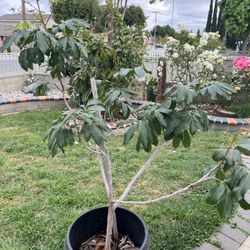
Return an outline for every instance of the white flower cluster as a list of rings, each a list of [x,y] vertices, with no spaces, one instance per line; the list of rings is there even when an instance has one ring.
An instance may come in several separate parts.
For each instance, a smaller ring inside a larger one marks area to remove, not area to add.
[[[165,45],[170,46],[174,46],[179,45],[180,42],[178,42],[180,41],[170,36],[167,38],[167,44]]]
[[[178,58],[179,56],[180,55],[176,52],[174,52],[172,56],[174,58]]]
[[[186,27],[185,24],[181,23],[177,25],[180,31],[183,32],[181,31],[186,31]]]
[[[206,50],[199,54],[197,59],[195,63],[198,65],[204,66],[208,71],[214,71],[215,67],[215,66],[224,64],[223,63],[223,57],[220,55],[218,50],[216,49],[212,51],[211,51]]]
[[[206,50],[206,45],[208,45],[208,42],[219,38],[221,36],[217,33],[210,32],[208,33],[204,32],[201,37],[198,45],[192,45],[192,42],[183,44],[178,40],[172,37],[168,37],[166,45],[166,56],[168,59],[169,66],[173,68],[173,78],[176,78],[178,82],[178,80],[183,81],[183,79],[188,79],[188,81],[192,81],[192,79],[198,78],[202,79],[203,78],[217,79],[216,71],[220,69],[221,65],[223,65],[224,59],[219,53],[219,49],[211,50]],[[187,33],[189,37],[195,37],[195,34],[191,33]],[[178,72],[178,74],[175,73]]]
[[[212,39],[212,40],[216,40],[220,38],[220,36],[218,32],[208,32],[210,33],[204,32],[202,35],[201,39],[200,40],[200,44],[199,42],[200,47],[203,47],[207,45],[209,40]]]
[[[196,36],[196,34],[191,32],[188,34],[190,38],[195,38]]]
[[[185,43],[183,47],[186,52],[193,52],[195,50],[195,46],[191,45],[187,43]]]

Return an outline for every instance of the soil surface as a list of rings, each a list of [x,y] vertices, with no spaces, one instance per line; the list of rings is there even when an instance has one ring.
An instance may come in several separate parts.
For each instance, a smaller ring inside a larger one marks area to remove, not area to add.
[[[86,241],[82,243],[80,248],[78,249],[81,250],[103,250],[105,249],[105,245],[106,235],[104,234],[100,234],[92,237]],[[126,236],[120,235],[119,243],[118,244],[114,242],[112,244],[112,250],[139,250],[130,239],[128,236]]]

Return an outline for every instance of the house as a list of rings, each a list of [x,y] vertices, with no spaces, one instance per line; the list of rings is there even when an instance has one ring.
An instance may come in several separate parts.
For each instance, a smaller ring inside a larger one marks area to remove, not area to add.
[[[22,14],[6,14],[1,16],[0,17],[0,52],[3,43],[6,37],[10,36],[18,23],[22,21]],[[27,14],[26,16],[26,20],[33,23],[38,27],[41,27],[42,29],[42,24],[38,17],[33,14]],[[47,23],[47,27],[51,27],[56,23],[52,20],[54,19],[51,19],[49,14],[45,14],[44,17],[45,23]],[[16,48],[11,49],[15,51],[19,50]]]

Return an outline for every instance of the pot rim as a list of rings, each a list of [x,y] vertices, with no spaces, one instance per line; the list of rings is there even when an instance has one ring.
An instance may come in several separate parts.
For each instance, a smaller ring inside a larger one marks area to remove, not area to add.
[[[120,209],[124,210],[133,215],[137,217],[142,225],[144,229],[145,237],[143,243],[140,247],[141,250],[141,248],[143,249],[147,244],[147,240],[149,237],[148,230],[145,223],[141,218],[141,217],[137,215],[137,214],[126,208],[122,207],[118,207],[115,209]],[[108,206],[100,206],[98,207],[92,208],[83,213],[79,216],[69,225],[66,235],[66,240],[65,245],[66,243],[66,242],[70,242],[69,235],[72,228],[75,222],[82,217],[82,216],[87,214],[95,210],[104,208],[108,208]],[[73,250],[71,246],[69,246],[70,248],[70,250]]]

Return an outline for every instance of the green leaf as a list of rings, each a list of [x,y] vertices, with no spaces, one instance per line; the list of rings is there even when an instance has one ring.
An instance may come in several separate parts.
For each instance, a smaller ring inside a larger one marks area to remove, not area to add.
[[[73,130],[67,129],[66,136],[66,141],[68,145],[73,145],[75,141],[74,138],[74,133],[71,131]]]
[[[164,128],[165,126],[166,128],[167,124],[165,120],[163,115],[157,110],[156,109],[154,113],[155,115],[155,116],[159,122]]]
[[[159,122],[156,118],[153,118],[153,119],[149,121],[150,125],[151,126],[153,131],[155,131],[157,135],[160,135],[161,133],[162,128],[160,123]]]
[[[114,78],[116,79],[120,77],[124,77],[128,75],[128,73],[132,70],[128,68],[121,68],[118,72],[114,74]]]
[[[245,194],[250,188],[250,173],[246,172],[244,176],[240,179],[239,183],[233,190],[233,194],[236,198],[238,201],[244,199]]]
[[[11,34],[13,35],[7,37],[4,41],[3,48],[3,50],[9,49],[13,43],[15,39],[15,33]]]
[[[239,205],[242,206],[240,207],[246,210],[250,210],[250,204],[244,199],[243,199],[239,201]]]
[[[155,129],[153,124],[151,120],[149,123],[149,125],[152,137],[152,141],[153,145],[157,146],[159,142],[158,137],[157,130]]]
[[[141,66],[134,68],[135,73],[138,78],[142,78],[146,76],[146,72],[142,66]]]
[[[234,86],[230,85],[230,84],[217,81],[207,81],[202,89],[200,89],[200,93],[201,95],[205,95],[207,93],[209,94],[212,100],[217,100],[217,95],[219,95],[223,97],[228,100],[232,99],[231,98],[231,94],[229,93],[236,93]]]
[[[90,134],[91,132],[91,136],[97,145],[101,145],[103,143],[104,137],[102,132],[97,126],[93,124],[91,127]]]
[[[174,148],[178,148],[180,144],[181,138],[180,137],[175,135],[173,138],[172,143],[172,144]]]
[[[22,50],[19,56],[19,60],[18,58],[20,66],[26,71],[28,71],[29,67],[28,55],[28,51],[29,50],[26,49]]]
[[[137,127],[135,124],[130,127],[129,128],[126,133],[125,132],[123,144],[126,145],[128,144],[133,137],[136,131]]]
[[[66,130],[61,127],[60,127],[56,134],[56,141],[57,145],[61,150],[65,145],[65,134]]]
[[[48,51],[49,47],[48,43],[42,31],[38,31],[36,34],[37,42],[39,48],[43,53],[44,54]]]
[[[193,100],[196,96],[196,92],[188,86],[186,85],[180,85],[177,87],[176,94],[176,102],[181,104],[182,103],[186,104],[190,104],[194,101]]]
[[[218,183],[220,184],[216,184],[214,187],[213,186],[210,190],[206,198],[206,202],[209,204],[214,205],[219,204],[217,203],[221,200],[224,193],[226,189],[225,185],[222,183]]]
[[[238,149],[241,153],[245,155],[250,156],[250,139],[243,139],[245,140],[241,140],[238,144],[237,142],[237,147],[236,145],[235,149]]]
[[[91,129],[89,125],[85,126],[83,130],[83,134],[84,138],[86,141],[87,143],[91,138]]]
[[[69,44],[73,53],[73,54],[75,57],[79,58],[80,55],[80,51],[75,41],[71,36],[69,39]]]
[[[99,105],[94,105],[96,106],[90,106],[89,109],[90,110],[93,112],[101,112],[105,111],[105,108],[104,107]]]
[[[224,181],[225,177],[225,175],[222,169],[219,169],[216,174],[216,178],[220,180],[220,181]]]
[[[140,122],[139,125],[139,137],[145,151],[147,152],[151,151],[149,149],[149,144],[148,133],[147,128],[146,128],[144,123],[142,122]]]
[[[183,134],[182,142],[184,147],[188,148],[189,146],[190,148],[191,142],[191,137],[188,131],[189,130],[185,130]]]
[[[219,213],[222,218],[226,218],[230,216],[232,214],[233,210],[233,198],[231,190],[227,187],[226,188],[222,197],[222,198],[217,205],[217,209]]]
[[[237,185],[238,187],[238,185],[240,181],[246,173],[245,167],[243,166],[236,166],[236,168],[232,171],[231,175],[228,176],[225,181],[230,189],[233,190]]]
[[[227,152],[227,150],[225,149],[219,149],[215,151],[212,156],[212,159],[217,162],[220,161],[225,158],[225,156]]]

